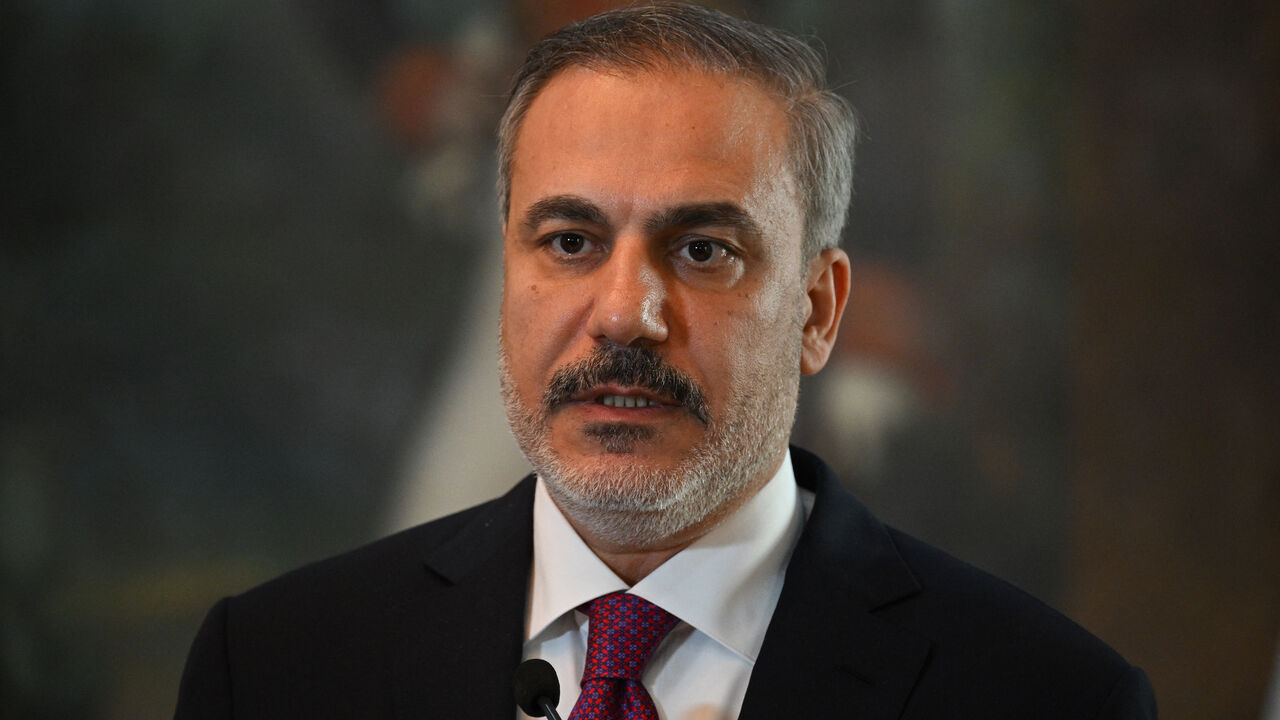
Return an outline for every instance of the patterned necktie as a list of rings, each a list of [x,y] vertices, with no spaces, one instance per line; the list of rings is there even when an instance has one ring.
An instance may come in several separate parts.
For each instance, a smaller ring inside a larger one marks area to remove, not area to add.
[[[678,621],[676,617],[640,597],[617,591],[592,600],[580,607],[589,617],[587,653],[580,695],[572,710],[569,720],[658,720],[658,714],[651,698],[639,681],[657,646]]]

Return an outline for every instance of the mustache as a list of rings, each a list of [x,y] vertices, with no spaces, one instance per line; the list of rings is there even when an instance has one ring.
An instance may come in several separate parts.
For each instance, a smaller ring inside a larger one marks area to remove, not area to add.
[[[557,370],[553,375],[543,396],[544,407],[550,411],[599,385],[610,383],[640,388],[683,407],[705,425],[709,423],[709,412],[705,394],[699,385],[688,374],[668,363],[652,348],[637,346],[600,345],[587,357]]]

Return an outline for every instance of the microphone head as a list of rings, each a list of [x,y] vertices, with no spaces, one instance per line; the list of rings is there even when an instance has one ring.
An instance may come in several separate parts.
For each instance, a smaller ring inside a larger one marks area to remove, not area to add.
[[[560,688],[555,669],[547,662],[539,658],[532,658],[521,663],[516,669],[514,677],[514,692],[517,705],[528,715],[534,717],[545,717],[546,713],[539,705],[539,698],[547,699],[553,707],[559,703]]]

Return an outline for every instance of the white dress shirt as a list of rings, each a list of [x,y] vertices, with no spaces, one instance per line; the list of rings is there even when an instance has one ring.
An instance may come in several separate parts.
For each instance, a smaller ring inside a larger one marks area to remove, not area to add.
[[[812,504],[812,493],[796,488],[789,451],[774,477],[739,510],[628,589],[681,619],[656,651],[642,678],[663,720],[728,720],[738,717],[749,678],[782,587],[785,570]],[[592,552],[560,512],[539,477],[534,502],[534,558],[526,620],[525,658],[540,657],[555,666],[562,692],[557,711],[567,719],[580,691],[588,631],[587,617],[575,609],[587,600],[628,587]]]

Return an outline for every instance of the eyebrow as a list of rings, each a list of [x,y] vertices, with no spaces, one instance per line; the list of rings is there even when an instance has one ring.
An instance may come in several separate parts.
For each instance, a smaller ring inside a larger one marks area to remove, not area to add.
[[[748,237],[760,237],[763,233],[758,223],[742,207],[730,202],[710,202],[679,205],[664,209],[647,218],[644,224],[646,232],[656,234],[675,228],[704,227],[722,227],[735,230]],[[599,226],[608,225],[608,219],[605,213],[599,206],[580,196],[566,194],[547,197],[534,202],[525,213],[523,222],[529,229],[535,229],[544,222],[555,220],[591,224]]]
[[[600,207],[582,197],[571,195],[556,195],[539,200],[531,205],[525,214],[523,221],[528,228],[535,229],[543,223],[552,220],[587,223],[602,226],[607,224],[606,215]]]
[[[759,237],[763,234],[759,225],[750,214],[737,205],[729,202],[713,202],[680,205],[662,210],[645,221],[646,231],[655,234],[674,228],[701,227],[721,227],[735,230],[748,237]]]

